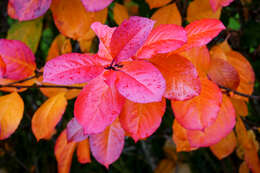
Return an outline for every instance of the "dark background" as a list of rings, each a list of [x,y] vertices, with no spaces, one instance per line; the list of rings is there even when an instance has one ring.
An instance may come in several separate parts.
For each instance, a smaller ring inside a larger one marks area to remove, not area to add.
[[[42,95],[38,89],[30,89],[25,92],[21,93],[25,103],[25,112],[21,123],[15,133],[9,138],[0,142],[0,172],[4,171],[12,173],[21,172],[25,172],[48,173],[57,172],[56,161],[54,155],[54,146],[56,138],[65,127],[67,123],[73,116],[73,106],[74,100],[70,100],[67,108],[62,120],[57,126],[57,134],[49,141],[42,140],[37,142],[31,130],[31,119],[34,112],[47,98]],[[165,153],[163,149],[166,140],[171,138],[172,133],[171,126],[173,120],[172,111],[168,103],[167,109],[161,125],[154,135],[144,141],[134,143],[133,139],[126,139],[125,147],[121,156],[115,163],[111,165],[108,171],[92,157],[92,164],[83,165],[77,162],[76,156],[74,154],[71,170],[71,172],[80,172],[84,173],[99,172],[113,172],[135,173],[152,172],[161,159],[169,158],[169,154]],[[230,6],[226,7],[222,10],[221,20],[228,29],[224,31],[208,45],[211,46],[224,40],[227,34],[230,34],[229,43],[234,50],[238,51],[248,58],[254,69],[256,74],[256,79],[254,95],[260,95],[259,79],[260,73],[260,0],[254,0],[249,4],[243,7],[239,0],[235,0]],[[238,172],[238,168],[242,161],[237,157],[235,152],[228,157],[220,161],[212,154],[208,148],[202,148],[196,151],[185,153],[178,153],[178,163],[187,163],[193,172],[203,173],[210,172],[223,172],[227,173],[234,172]],[[49,10],[44,17],[44,22],[43,31],[39,46],[36,55],[38,68],[42,67],[51,43],[58,33],[58,31],[53,22],[51,13]],[[259,141],[260,135],[254,128],[260,126],[260,111],[259,100],[250,100],[249,107],[249,115],[245,120],[246,127],[255,131],[257,140]],[[0,0],[0,38],[5,38],[10,25],[15,21],[7,16],[7,6],[8,0]],[[134,0],[139,6],[139,11],[141,16],[150,17],[155,10],[150,10],[144,0]],[[109,8],[108,25],[115,25],[112,13],[113,4]],[[176,3],[183,13],[182,16],[185,17],[185,0],[180,0]],[[79,51],[78,45],[74,40],[73,45],[73,51]],[[115,2],[122,2],[122,0],[115,0]],[[246,18],[245,12],[249,12]],[[1,92],[0,94],[6,94]]]

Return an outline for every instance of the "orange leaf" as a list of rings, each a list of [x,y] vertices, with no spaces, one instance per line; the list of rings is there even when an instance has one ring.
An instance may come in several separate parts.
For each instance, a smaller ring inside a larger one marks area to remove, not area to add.
[[[105,21],[107,14],[107,8],[98,12],[87,12],[84,7],[81,1],[79,0],[67,1],[69,0],[53,0],[52,3],[51,8],[55,24],[61,33],[66,36],[76,40],[87,39],[92,38],[95,36],[94,32],[90,29],[90,25],[95,21],[105,22]]]
[[[21,97],[15,92],[12,93],[4,96],[1,96],[0,99],[0,140],[2,140],[8,138],[17,128],[23,116],[24,108],[24,103]]]
[[[129,18],[128,12],[126,8],[124,8],[126,7],[118,3],[115,3],[115,5],[113,9],[114,18],[115,22],[119,25],[125,20]]]
[[[207,18],[212,18],[219,19],[221,14],[221,9],[220,7],[217,11],[213,12],[210,5],[209,0],[193,0],[189,5],[187,11],[187,19],[190,23],[191,22],[202,19]]]
[[[231,133],[224,138],[222,140],[215,144],[211,146],[210,145],[210,149],[216,157],[220,160],[228,156],[233,152],[236,147],[237,144],[235,135],[233,131],[231,131]]]
[[[151,8],[156,8],[161,7],[169,3],[170,2],[172,1],[170,0],[145,0],[149,5],[150,8],[153,9]]]
[[[194,65],[199,73],[199,77],[200,75],[201,77],[206,75],[208,71],[210,64],[210,57],[208,49],[206,46],[201,46],[203,47],[196,47],[191,49],[184,52],[182,52],[179,54],[190,60]]]
[[[152,135],[160,125],[162,118],[163,115],[165,111],[166,103],[164,98],[161,102],[156,102],[143,104],[137,103],[132,102],[128,100],[125,103],[120,115],[120,121],[122,126],[126,132],[130,134],[130,135],[135,141],[136,143],[139,139],[143,139]]]
[[[115,121],[102,132],[98,134],[90,135],[90,139],[89,139],[91,151],[96,160],[102,164],[107,168],[108,168],[111,163],[118,159],[123,149],[124,143],[124,136],[125,132],[122,128],[118,119],[115,120]]]
[[[84,140],[78,143],[77,149],[77,153],[78,161],[82,164],[90,163],[91,162],[90,151],[89,140],[87,139]]]
[[[58,164],[58,173],[69,173],[70,171],[70,170],[72,159],[73,154],[76,147],[76,143],[74,142],[68,142],[67,139],[67,135],[66,128],[60,135],[57,139],[56,142],[54,150],[56,159]]]
[[[61,34],[60,34],[57,36],[56,37],[52,43],[50,48],[48,52],[48,56],[46,60],[47,61],[48,61],[63,54],[72,52],[72,47],[70,41],[71,40],[67,38]]]
[[[182,19],[177,7],[175,3],[173,3],[159,9],[152,15],[151,19],[156,21],[155,26],[156,27],[160,25],[161,24],[172,24],[181,25],[182,23]]]
[[[240,77],[240,83],[237,89],[237,91],[245,94],[251,95],[254,89],[255,75],[252,67],[246,58],[239,53],[235,51],[230,51],[226,53],[227,59],[228,62],[237,70]],[[248,100],[248,98],[239,96],[238,95],[234,95],[234,98],[242,99],[246,101]]]
[[[238,73],[236,69],[230,64],[226,61],[222,59],[218,58],[211,58],[210,67],[208,73],[208,77],[217,84],[234,90],[238,87],[240,82],[240,78]]]
[[[200,95],[189,100],[185,101],[172,101],[172,106],[176,120],[181,124],[184,128],[192,130],[203,130],[208,127],[212,125],[216,120],[217,116],[219,112],[222,100],[222,94],[220,90],[217,85],[210,81],[206,78],[201,78],[201,91]]]
[[[246,129],[240,117],[238,116],[237,115],[236,131],[238,142],[242,147],[244,151],[244,155],[245,161],[246,161],[248,166],[251,170],[254,173],[259,173],[260,171],[260,162],[257,151],[256,147],[252,139],[252,138],[249,137]]]
[[[151,62],[159,69],[166,81],[166,90],[164,94],[165,97],[169,99],[178,100],[185,100],[193,98],[195,96],[199,95],[201,87],[199,77],[197,72],[193,64],[187,59],[179,55],[175,54],[170,55],[164,54],[159,54],[150,59]]]
[[[243,100],[238,99],[234,98],[231,98],[231,101],[235,109],[237,115],[243,116],[247,116],[248,114],[248,107],[245,101]]]
[[[173,137],[172,135],[173,140],[176,144],[177,148],[177,152],[186,151],[190,151],[198,149],[195,147],[191,147],[189,142],[188,139],[187,134],[187,130],[181,126],[178,122],[179,121],[174,120],[173,127],[172,125],[173,131]]]
[[[239,173],[250,173],[250,171],[248,167],[246,162],[244,160],[240,165],[239,169]]]
[[[49,136],[49,135],[55,128],[55,127],[60,120],[65,110],[67,103],[67,101],[65,97],[64,98],[65,93],[61,93],[50,98],[40,106],[34,114],[32,120],[32,130],[34,134],[38,141],[45,138]]]
[[[223,94],[223,99],[220,111],[215,122],[210,126],[204,129],[204,131],[196,130],[187,130],[187,135],[191,146],[196,147],[206,147],[217,143],[218,142],[230,133],[235,125],[235,111],[231,102],[227,96]]]

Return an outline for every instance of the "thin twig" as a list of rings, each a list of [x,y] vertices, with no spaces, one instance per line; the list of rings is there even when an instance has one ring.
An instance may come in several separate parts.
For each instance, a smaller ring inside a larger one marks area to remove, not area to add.
[[[23,85],[19,86],[15,85],[0,85],[0,88],[5,88],[3,87],[10,88],[18,88],[16,89],[25,88],[58,88],[73,89],[82,89],[84,88],[79,86],[75,86],[59,85]]]
[[[25,82],[38,77],[36,76],[38,75],[34,75],[34,76],[29,77],[25,79],[13,82],[6,84],[7,85],[12,85]]]
[[[232,92],[237,95],[250,98],[251,99],[257,99],[255,100],[260,99],[260,96],[250,95],[238,92],[238,91],[232,89],[219,85],[218,86],[222,89],[224,89],[228,92]]]

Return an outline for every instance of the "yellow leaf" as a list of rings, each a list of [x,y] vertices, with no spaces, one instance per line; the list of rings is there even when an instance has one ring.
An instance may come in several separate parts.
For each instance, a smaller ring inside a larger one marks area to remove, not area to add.
[[[95,36],[94,31],[90,30],[90,26],[93,22],[98,21],[102,23],[104,23],[107,17],[107,8],[97,12],[87,12],[82,3],[80,0],[54,0],[52,1],[51,10],[53,15],[54,21],[58,29],[62,34],[75,40],[87,39],[86,40],[93,38]]]
[[[169,3],[170,2],[172,1],[170,0],[146,0],[146,1],[151,9],[154,8],[162,7],[163,6]]]
[[[61,34],[59,34],[54,40],[51,45],[50,50],[49,48],[48,55],[46,61],[48,61],[56,57],[66,53],[70,53],[72,51],[72,47],[70,41],[71,40],[67,38]]]
[[[43,22],[42,18],[38,18],[38,19],[22,22],[17,22],[11,25],[10,29],[8,31],[7,39],[14,40],[19,40],[25,43],[34,53],[37,51],[38,43],[39,43],[42,31],[42,28]]]
[[[234,150],[237,144],[235,135],[233,131],[231,131],[231,133],[224,138],[222,140],[215,144],[211,146],[210,145],[210,149],[216,157],[220,160],[230,155]]]
[[[83,40],[79,41],[80,48],[82,52],[87,53],[89,53],[92,45],[92,39],[90,40]]]
[[[12,93],[4,96],[1,96],[0,99],[0,140],[2,140],[8,138],[17,128],[23,116],[24,107],[24,103],[21,97],[15,92]]]
[[[207,18],[212,18],[219,19],[220,17],[221,12],[221,8],[220,8],[215,12],[213,12],[209,3],[209,0],[193,0],[189,5],[187,11],[187,19],[190,23],[191,22],[202,19]]]
[[[244,158],[247,163],[247,165],[253,173],[259,173],[260,171],[260,162],[257,151],[257,147],[255,146],[254,142],[250,136],[249,136],[243,123],[240,117],[238,116],[237,115],[236,131],[238,142],[242,147],[244,151]]]
[[[61,93],[50,98],[44,103],[38,109],[33,116],[32,121],[32,130],[34,134],[38,141],[44,138],[48,138],[55,128],[55,127],[60,120],[65,110],[67,103],[67,101],[64,95],[66,93]]]
[[[151,19],[156,21],[155,26],[156,27],[160,25],[161,24],[172,24],[181,25],[182,23],[181,15],[180,14],[175,3],[168,5],[159,9],[152,15]]]
[[[128,12],[126,8],[124,8],[126,7],[118,3],[115,3],[115,5],[113,9],[114,18],[115,22],[119,25],[125,20],[129,18]]]

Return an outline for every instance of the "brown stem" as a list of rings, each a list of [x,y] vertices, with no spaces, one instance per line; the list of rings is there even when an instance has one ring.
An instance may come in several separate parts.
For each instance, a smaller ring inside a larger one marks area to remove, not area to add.
[[[82,89],[84,88],[79,86],[75,86],[59,85],[24,85],[20,86],[14,85],[0,85],[0,88],[5,88],[3,87],[12,88],[18,88],[16,89],[25,88],[59,88],[74,89]]]
[[[237,95],[250,98],[251,99],[260,99],[260,96],[250,95],[238,92],[239,91],[233,90],[232,89],[219,85],[218,84],[219,88],[224,89],[228,92],[232,92]]]
[[[28,81],[32,79],[37,78],[37,75],[35,75],[30,77],[29,77],[25,79],[13,82],[6,84],[6,85],[10,86],[8,85],[12,85],[25,82],[26,81]]]

